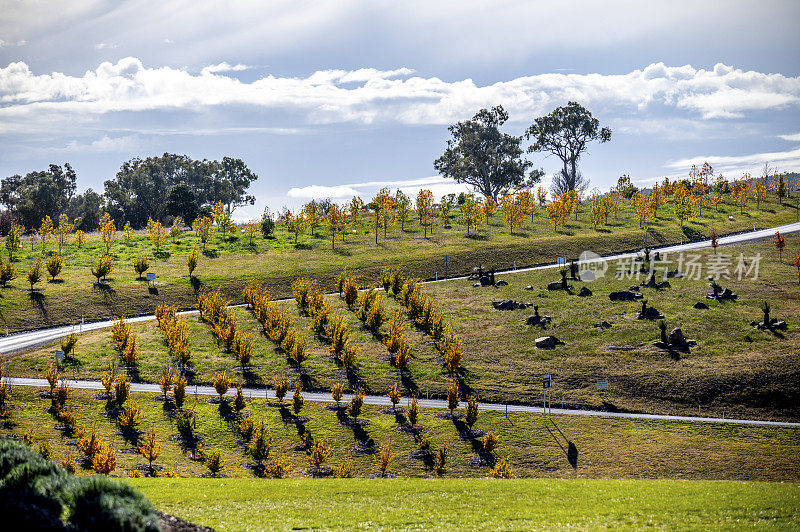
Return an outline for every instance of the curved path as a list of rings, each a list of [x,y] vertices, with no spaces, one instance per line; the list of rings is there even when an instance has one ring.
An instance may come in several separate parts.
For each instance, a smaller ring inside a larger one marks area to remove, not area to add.
[[[550,414],[653,420],[683,422],[698,422],[793,428],[800,428],[800,422],[783,422],[709,417],[664,415],[633,413],[607,412],[603,411],[551,408]],[[480,403],[480,409],[488,411],[541,414],[543,407],[518,405],[508,405],[492,403]],[[6,379],[10,386],[40,387],[48,389],[49,385],[45,379],[25,378],[10,378]],[[83,380],[65,380],[68,385],[76,389],[105,390],[100,382]],[[247,397],[254,398],[276,399],[274,391],[269,389],[243,388],[243,394]],[[158,394],[162,393],[159,384],[139,383],[131,383],[131,391]],[[218,396],[212,386],[187,386],[187,392],[196,396]],[[321,392],[304,392],[303,397],[308,401],[333,403],[330,393]],[[383,406],[392,406],[387,396],[366,395],[364,399],[364,404]],[[424,408],[448,409],[447,401],[436,399],[420,399],[420,405]],[[351,394],[344,394],[341,402],[349,402]],[[460,402],[459,408],[466,408],[466,402]],[[226,395],[233,396],[234,392],[231,388]]]
[[[64,326],[18,333],[0,338],[0,353],[8,353],[22,351],[57,340],[68,335],[72,332],[86,332],[110,327],[113,323],[113,319],[95,322],[85,323],[79,326]],[[778,231],[785,234],[800,231],[800,222],[780,226],[722,237],[718,238],[719,246],[736,244],[771,237]],[[710,247],[710,240],[698,241],[652,249],[653,252],[670,253],[694,250]],[[506,273],[515,273],[560,267],[557,263],[506,271]],[[603,260],[614,260],[630,258],[636,256],[635,252],[604,256]],[[126,319],[132,323],[156,319],[153,314]],[[435,281],[427,281],[431,283],[449,281],[468,278],[461,276]],[[180,312],[179,314],[197,314],[197,310]]]

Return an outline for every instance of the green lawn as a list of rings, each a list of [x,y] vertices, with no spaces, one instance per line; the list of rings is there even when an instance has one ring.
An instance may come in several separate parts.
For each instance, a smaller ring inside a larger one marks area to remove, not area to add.
[[[596,230],[588,220],[589,205],[583,205],[577,217],[554,233],[541,206],[511,235],[499,210],[477,233],[467,237],[465,229],[454,219],[450,228],[437,227],[426,239],[416,220],[408,223],[402,232],[398,225],[390,227],[386,239],[381,232],[376,246],[370,218],[365,216],[362,224],[333,250],[324,228],[302,235],[297,244],[280,224],[273,239],[255,238],[253,247],[240,231],[234,238],[214,236],[208,246],[210,257],[201,256],[194,283],[188,280],[185,260],[193,247],[202,247],[196,234],[188,230],[175,241],[168,240],[157,259],[148,237],[140,231],[128,242],[120,230],[110,252],[117,264],[105,288],[96,288],[89,266],[106,250],[98,235],[90,235],[85,247],[78,249],[73,241],[64,248],[65,269],[56,282],[49,282],[46,270],[38,292],[31,293],[24,277],[30,265],[42,256],[41,243],[27,239],[14,264],[20,276],[0,292],[0,328],[7,326],[10,332],[77,322],[83,316],[90,320],[122,315],[129,316],[150,313],[162,301],[183,308],[193,307],[196,290],[202,286],[221,287],[232,300],[241,301],[241,288],[254,277],[266,282],[277,298],[287,295],[290,280],[303,273],[314,277],[331,289],[334,276],[347,267],[364,280],[373,280],[384,266],[401,266],[414,277],[431,278],[444,275],[443,254],[450,256],[449,275],[468,273],[476,264],[504,268],[553,262],[557,256],[574,257],[587,248],[602,254],[641,248],[645,243],[645,232],[634,218],[629,204],[624,205],[617,218]],[[713,230],[725,234],[760,227],[769,227],[795,221],[797,214],[792,204],[779,204],[773,195],[757,209],[753,204],[742,213],[732,204],[722,204],[717,212],[707,208],[701,216],[680,226],[673,215],[671,202],[661,208],[658,218],[648,221],[648,244],[657,245],[707,237]],[[149,290],[145,282],[136,279],[131,263],[138,256],[150,257],[151,271],[159,276],[154,290]],[[48,243],[47,254],[56,253],[56,244]]]
[[[720,279],[720,283],[740,295],[738,301],[723,303],[704,299],[709,290],[704,274],[697,279],[669,279],[673,287],[663,291],[641,288],[650,305],[665,314],[670,329],[680,325],[688,337],[697,341],[690,353],[670,354],[652,346],[659,336],[657,322],[635,319],[640,303],[610,303],[608,294],[642,281],[644,276],[616,279],[617,263],[612,263],[605,278],[589,283],[571,281],[575,293],[583,284],[595,292],[590,298],[544,289],[548,282],[558,279],[556,270],[502,274],[509,286],[497,288],[472,288],[472,281],[458,280],[426,285],[425,290],[436,299],[466,348],[464,382],[485,401],[532,403],[539,401],[539,376],[547,372],[556,376],[555,402],[570,407],[696,415],[699,407],[704,415],[796,420],[800,418],[800,362],[795,351],[800,342],[800,297],[794,269],[786,255],[800,247],[800,236],[788,236],[783,261],[779,262],[771,239],[720,249],[717,256],[711,250],[697,251],[701,265],[724,254],[732,258],[731,275],[741,253],[748,258],[761,253],[758,277]],[[334,310],[347,316],[361,349],[357,382],[369,392],[384,394],[397,381],[404,393],[443,397],[448,376],[429,337],[409,323],[407,331],[412,347],[411,375],[399,380],[383,344],[365,329],[337,296],[329,298]],[[191,379],[209,384],[217,370],[236,370],[234,356],[218,346],[207,326],[194,315],[186,318],[193,355]],[[234,310],[241,326],[256,340],[251,371],[244,376],[249,386],[268,385],[273,375],[291,371],[285,355],[260,333],[260,326],[249,311],[242,308]],[[286,302],[296,324],[307,333],[312,355],[304,364],[308,371],[305,389],[324,390],[345,378],[325,345],[307,329],[311,321]],[[97,379],[115,362],[109,329],[81,335],[77,349],[76,377]],[[156,381],[161,368],[169,362],[163,337],[153,321],[132,326],[140,341],[139,379]],[[9,375],[34,376],[49,364],[55,347],[50,345],[32,352],[7,356]],[[523,324],[533,310],[497,311],[490,303],[503,298],[533,303],[554,320],[546,331]],[[789,321],[789,331],[775,334],[753,329],[749,322],[761,318],[760,303],[765,299],[771,303],[773,316]],[[553,334],[566,343],[553,350],[536,349],[534,339],[545,334]],[[610,389],[602,395],[596,389],[596,379],[609,379]],[[388,313],[401,308],[390,296],[385,302]],[[591,326],[606,319],[613,327],[602,330]],[[709,310],[691,308],[698,301],[708,302]],[[679,256],[670,256],[670,270],[678,266]]]
[[[800,487],[796,484],[717,481],[625,480],[557,480],[553,479],[497,480],[411,480],[405,479],[359,480],[155,479],[136,479],[129,481],[148,496],[158,509],[224,532],[237,531],[309,529],[370,530],[541,530],[564,529],[746,529],[795,530],[800,526]]]

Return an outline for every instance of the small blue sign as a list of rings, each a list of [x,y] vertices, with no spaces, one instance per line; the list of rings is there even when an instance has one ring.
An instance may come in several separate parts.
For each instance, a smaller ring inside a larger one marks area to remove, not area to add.
[[[557,257],[557,265],[564,266],[562,265],[566,265],[567,261],[565,257]]]

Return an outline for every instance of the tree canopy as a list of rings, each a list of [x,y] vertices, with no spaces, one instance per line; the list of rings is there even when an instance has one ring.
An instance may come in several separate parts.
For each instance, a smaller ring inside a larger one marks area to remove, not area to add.
[[[67,163],[62,166],[50,164],[47,170],[30,172],[24,176],[14,175],[0,181],[0,201],[19,221],[23,225],[29,228],[38,227],[43,217],[48,216],[52,219],[58,219],[61,213],[66,211],[70,200],[75,193],[77,177],[70,165]]]
[[[245,194],[251,182],[258,178],[241,160],[224,156],[223,161],[193,160],[187,156],[166,153],[159,157],[150,157],[144,160],[136,158],[124,163],[114,179],[105,182],[106,208],[118,222],[129,222],[135,227],[143,227],[149,218],[160,221],[167,213],[180,215],[189,222],[202,212],[209,211],[211,206],[221,201],[231,213],[238,205],[255,203],[255,197]],[[186,206],[192,195],[187,193],[187,188],[195,197],[196,212]],[[176,190],[179,185],[186,186]]]
[[[497,200],[499,194],[502,190],[522,186],[526,171],[532,164],[522,158],[521,137],[517,137],[501,132],[498,128],[508,120],[508,115],[500,105],[490,109],[481,109],[472,119],[454,124],[448,128],[452,136],[447,142],[447,147],[443,155],[434,162],[434,167],[439,173],[460,183],[469,184],[484,196]],[[537,170],[529,176],[531,183],[538,181],[541,174]]]
[[[611,140],[611,130],[606,127],[600,128],[599,121],[586,109],[576,102],[571,101],[565,106],[557,108],[549,114],[535,119],[534,123],[527,129],[525,138],[533,141],[527,152],[549,152],[559,157],[564,166],[554,180],[555,186],[565,189],[556,191],[561,193],[575,189],[581,185],[582,179],[577,167],[580,156],[586,150],[588,143],[598,139],[602,143]]]

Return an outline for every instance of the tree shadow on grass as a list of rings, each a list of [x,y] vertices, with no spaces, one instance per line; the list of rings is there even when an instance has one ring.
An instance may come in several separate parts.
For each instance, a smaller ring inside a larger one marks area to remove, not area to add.
[[[488,241],[489,239],[489,235],[483,234],[471,234],[466,236],[466,238],[473,240],[482,241]]]
[[[195,294],[199,293],[200,289],[204,286],[202,282],[199,278],[195,276],[191,276],[190,279],[190,283]]]
[[[353,255],[351,251],[346,249],[337,248],[333,250],[334,254],[345,257],[349,257]]]
[[[579,454],[578,450],[575,444],[570,440],[566,436],[552,419],[549,418],[545,421],[545,425],[548,431],[565,454],[570,465],[577,470],[577,466]],[[547,423],[548,420],[556,430],[558,434],[552,431]],[[564,443],[562,445],[562,439]]]
[[[207,249],[202,252],[205,257],[210,258],[215,258],[219,257],[219,254],[217,250],[213,249]]]
[[[44,304],[45,296],[42,292],[33,290],[35,291],[29,291],[29,297],[32,303],[34,304],[41,314],[43,320],[48,322],[48,316],[46,308]]]

